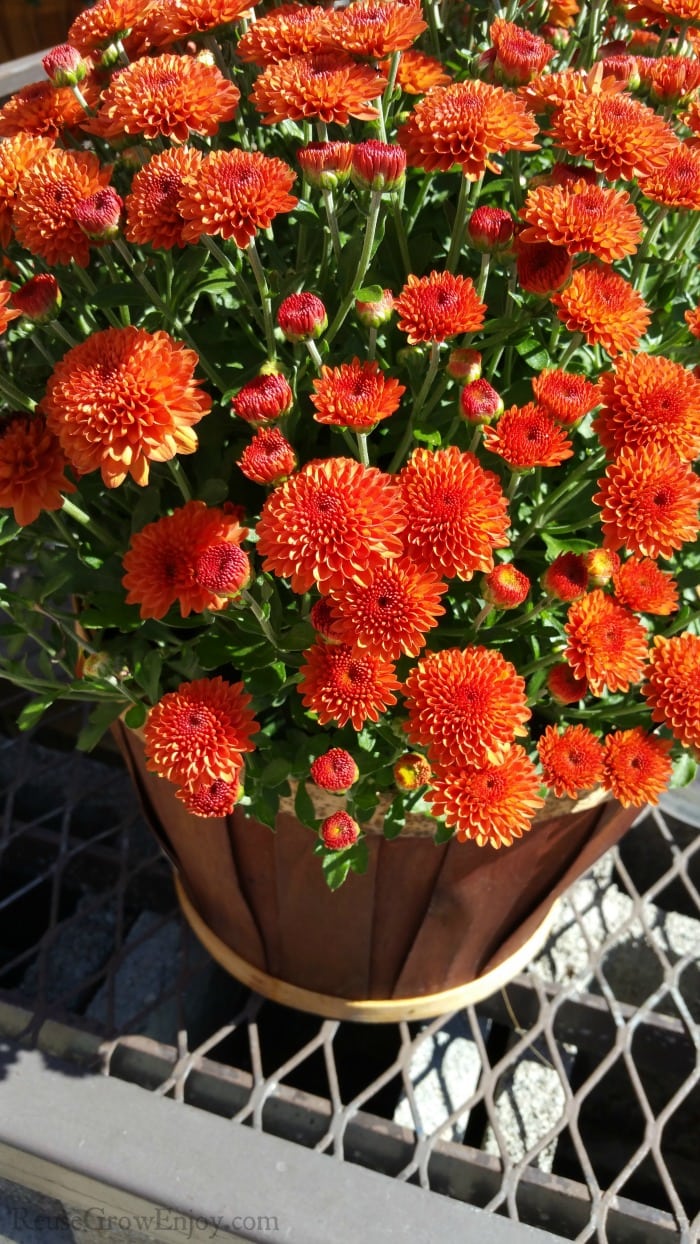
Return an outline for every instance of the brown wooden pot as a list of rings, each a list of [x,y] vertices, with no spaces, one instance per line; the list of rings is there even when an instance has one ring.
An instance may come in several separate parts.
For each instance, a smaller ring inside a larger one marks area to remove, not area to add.
[[[626,832],[637,813],[599,795],[573,806],[569,800],[549,803],[529,833],[505,851],[454,841],[439,845],[420,831],[388,841],[375,831],[368,834],[369,864],[365,875],[351,874],[339,891],[329,892],[313,849],[313,835],[287,809],[279,813],[275,834],[237,808],[228,819],[206,819],[192,816],[175,797],[173,785],[146,771],[141,739],[119,722],[117,736],[150,824],[176,869],[182,908],[199,938],[230,973],[264,995],[297,1008],[332,1017],[379,1021],[428,1017],[488,996],[524,967],[542,943],[558,896]]]
[[[68,30],[75,17],[86,7],[90,0],[2,0],[0,7],[0,62],[18,58],[65,42]],[[36,75],[38,80],[44,76],[40,67]]]

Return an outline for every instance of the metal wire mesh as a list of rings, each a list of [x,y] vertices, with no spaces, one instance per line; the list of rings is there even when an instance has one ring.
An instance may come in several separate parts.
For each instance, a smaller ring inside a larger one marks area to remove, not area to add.
[[[271,1132],[336,1158],[368,1167],[581,1241],[695,1241],[700,1233],[698,1018],[700,1014],[700,844],[696,830],[665,812],[649,811],[562,903],[553,935],[535,964],[507,988],[479,1005],[427,1023],[370,1026],[324,1021],[263,1001],[228,978],[197,945],[177,912],[169,867],[145,828],[119,760],[105,751],[97,758],[74,754],[59,716],[41,736],[0,737],[0,781],[5,795],[0,836],[0,1016],[24,1014],[24,1039],[37,1039],[47,1018],[98,1036],[103,1071],[249,1126]]]

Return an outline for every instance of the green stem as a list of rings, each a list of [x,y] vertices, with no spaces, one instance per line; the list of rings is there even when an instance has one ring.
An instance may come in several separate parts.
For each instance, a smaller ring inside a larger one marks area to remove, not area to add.
[[[552,652],[549,652],[547,655],[536,660],[517,671],[521,676],[526,678],[541,669],[545,669],[560,661],[563,649]]]
[[[345,320],[353,304],[355,297],[355,290],[361,287],[363,281],[370,263],[382,199],[382,190],[375,190],[371,192],[369,211],[365,229],[365,235],[362,250],[350,288],[346,294],[326,335],[326,341],[330,344]]]
[[[4,396],[13,406],[31,412],[35,410],[37,403],[32,399],[20,391],[4,374],[0,373],[0,395]]]
[[[476,634],[487,617],[493,610],[494,606],[487,602],[477,614],[472,625],[472,631]]]
[[[86,528],[111,550],[117,548],[118,544],[110,533],[68,497],[63,497],[63,512],[76,522]]]
[[[431,345],[431,351],[428,369],[423,383],[414,403],[412,411],[409,417],[403,437],[389,467],[389,473],[395,473],[403,462],[404,457],[413,439],[413,433],[416,420],[422,409],[438,368],[441,342],[433,341]]]
[[[276,345],[275,341],[270,292],[254,239],[251,239],[246,251],[258,288],[262,305],[265,332],[268,357],[269,361],[274,361],[276,357]]]
[[[513,547],[512,553],[514,557],[537,531],[541,529],[546,523],[570,498],[578,489],[578,485],[582,477],[592,470],[596,470],[605,460],[605,451],[601,450],[586,458],[570,471],[562,483],[549,496],[546,501],[536,510],[531,523]]]
[[[328,187],[322,187],[321,191],[329,229],[334,257],[337,263],[339,263],[341,254],[341,246],[334,200],[332,189]]]
[[[246,282],[227,253],[208,235],[203,235],[200,240],[206,248],[222,267],[228,271],[236,288],[257,321],[260,322],[260,316],[253,297]]]
[[[323,366],[323,361],[317,346],[313,339],[307,339],[304,343],[310,356],[319,372]]]
[[[508,500],[512,500],[519,486],[521,475],[517,472],[513,472],[505,494]]]
[[[446,262],[446,270],[453,273],[457,265],[460,252],[465,240],[467,218],[471,204],[478,196],[481,184],[481,178],[472,182],[462,173],[450,244]]]
[[[183,497],[185,502],[192,500],[192,493],[181,463],[176,457],[167,461],[166,465],[173,480],[177,486]]]
[[[432,174],[426,174],[423,179],[407,221],[406,224],[406,232],[409,236],[414,227],[422,209],[426,197],[429,190],[433,184],[433,178]]]
[[[559,369],[565,369],[570,360],[580,347],[583,341],[583,334],[579,333],[575,333],[568,344],[564,353],[557,365]]]
[[[368,442],[366,433],[357,433],[356,436],[359,458],[360,462],[365,466],[369,466]]]
[[[401,259],[406,277],[411,273],[412,268],[403,216],[399,199],[394,193],[391,197],[391,206],[392,218],[396,233]]]
[[[78,344],[68,331],[56,320],[52,320],[48,326],[52,332],[71,348],[75,347]]]
[[[657,236],[661,226],[668,212],[667,207],[659,204],[649,224],[641,244],[636,253],[632,269],[631,278],[632,284],[636,284],[642,266]]]
[[[258,623],[263,634],[270,644],[276,649],[278,649],[278,644],[277,639],[268,621],[263,615],[260,607],[257,602],[248,590],[244,589],[240,595],[250,609],[253,615]]]
[[[491,254],[487,252],[482,254],[481,259],[480,273],[477,282],[476,291],[479,298],[483,303],[491,264]]]
[[[77,83],[72,85],[71,90],[76,100],[88,116],[95,116],[95,111],[91,108]]]
[[[72,267],[73,274],[83,286],[92,298],[98,293],[97,288],[87,272],[77,263],[73,262]],[[117,328],[121,328],[122,324],[112,310],[107,307],[102,308],[105,317],[112,326]]]

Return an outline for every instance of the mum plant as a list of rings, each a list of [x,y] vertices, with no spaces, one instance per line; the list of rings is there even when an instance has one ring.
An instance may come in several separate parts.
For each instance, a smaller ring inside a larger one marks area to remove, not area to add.
[[[2,673],[31,694],[19,722],[28,727],[59,697],[95,703],[79,746],[89,748],[118,716],[143,733],[149,769],[174,784],[185,807],[199,816],[226,816],[237,803],[271,827],[283,796],[311,829],[331,886],[365,865],[363,826],[381,807],[386,836],[399,834],[409,809],[435,818],[435,835],[503,847],[529,830],[548,792],[573,799],[599,785],[627,806],[655,802],[669,782],[689,780],[700,741],[700,634],[698,630],[700,383],[693,369],[700,327],[697,227],[700,207],[700,13],[694,0],[625,0],[617,6],[562,0],[466,6],[453,0],[355,0],[344,8],[294,2],[252,10],[246,0],[101,0],[74,20],[66,43],[44,57],[47,79],[19,91],[0,110],[1,375],[0,498],[5,569]],[[317,816],[313,788],[345,794],[343,810]]]

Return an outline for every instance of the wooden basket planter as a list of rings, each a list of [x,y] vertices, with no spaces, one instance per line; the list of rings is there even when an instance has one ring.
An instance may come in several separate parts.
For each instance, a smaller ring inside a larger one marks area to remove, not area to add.
[[[88,4],[90,0],[2,0],[0,7],[0,62],[9,61],[65,42],[68,29],[74,19]],[[41,68],[36,76],[39,80],[43,75]]]
[[[175,868],[179,896],[186,917],[207,949],[235,978],[276,1001],[332,1018],[382,1022],[433,1016],[488,996],[524,967],[544,941],[557,899],[602,853],[619,840],[638,814],[598,795],[575,805],[566,799],[546,806],[530,833],[502,852],[454,840],[439,846],[418,831],[388,842],[377,831],[368,833],[369,867],[363,876],[352,874],[339,891],[329,892],[312,849],[312,834],[287,811],[280,811],[275,834],[237,809],[226,819],[195,818],[176,800],[173,785],[146,771],[142,745],[138,737],[120,723],[117,735],[148,820]]]

